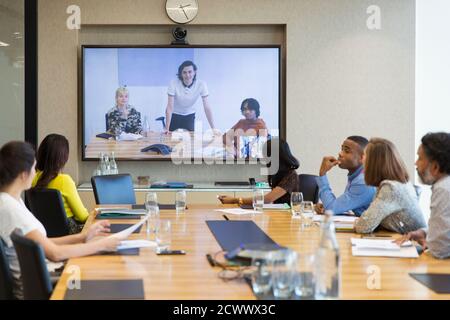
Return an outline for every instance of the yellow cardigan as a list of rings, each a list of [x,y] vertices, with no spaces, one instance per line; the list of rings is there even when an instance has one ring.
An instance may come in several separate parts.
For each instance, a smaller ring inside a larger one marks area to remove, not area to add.
[[[87,210],[84,206],[80,198],[74,181],[69,175],[65,174],[60,174],[50,182],[47,186],[48,189],[54,189],[59,190],[62,196],[64,207],[68,218],[72,217],[79,222],[84,223],[87,219],[89,215]],[[32,183],[33,188],[36,185],[42,173],[43,172],[38,171]]]

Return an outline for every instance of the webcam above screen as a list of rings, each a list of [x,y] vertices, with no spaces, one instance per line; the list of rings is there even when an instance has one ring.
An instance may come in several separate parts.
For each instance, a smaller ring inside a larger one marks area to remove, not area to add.
[[[97,160],[102,152],[114,152],[117,160],[145,160],[204,159],[257,159],[261,157],[261,149],[268,136],[277,136],[280,131],[280,46],[139,46],[135,47],[117,46],[83,46],[82,72],[83,130],[83,160]]]

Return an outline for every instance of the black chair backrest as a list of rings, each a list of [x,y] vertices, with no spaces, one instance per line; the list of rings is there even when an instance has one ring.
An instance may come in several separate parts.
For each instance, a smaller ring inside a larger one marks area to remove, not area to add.
[[[117,174],[119,175],[114,175],[92,176],[91,181],[94,193],[96,204],[136,204],[135,194],[132,180],[131,175],[127,174]]]
[[[319,188],[315,178],[318,176],[306,174],[300,174],[299,177],[299,191],[303,193],[303,197],[305,201],[311,201],[315,204],[317,203],[319,199],[318,195],[319,191]]]
[[[0,237],[0,300],[14,300],[13,287],[13,280],[5,250],[5,246],[3,241]]]
[[[30,210],[38,220],[42,223],[46,230],[48,237],[62,237],[70,234],[70,231],[66,213],[64,207],[63,201],[59,190],[42,188],[32,188],[26,192],[25,196],[27,200]]]
[[[53,290],[49,273],[46,265],[44,253],[42,247],[35,242],[23,236],[21,232],[17,229],[12,232],[10,236],[15,248],[20,267],[24,298],[26,300],[48,300]]]

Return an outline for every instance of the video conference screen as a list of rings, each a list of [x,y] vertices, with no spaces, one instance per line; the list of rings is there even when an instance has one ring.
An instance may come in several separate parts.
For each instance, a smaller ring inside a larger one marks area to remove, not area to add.
[[[209,159],[257,159],[262,157],[262,147],[269,137],[279,136],[280,84],[280,48],[276,46],[245,47],[118,47],[83,46],[83,160],[98,159],[102,153],[114,153],[115,158],[125,160],[143,160],[150,159],[161,160],[198,158]]]

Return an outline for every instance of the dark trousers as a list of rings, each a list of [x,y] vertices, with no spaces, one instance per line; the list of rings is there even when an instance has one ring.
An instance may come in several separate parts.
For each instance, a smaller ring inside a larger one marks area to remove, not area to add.
[[[187,115],[182,115],[174,114],[173,112],[172,116],[169,131],[174,131],[178,129],[185,129],[188,131],[194,131],[195,125],[195,113]]]

